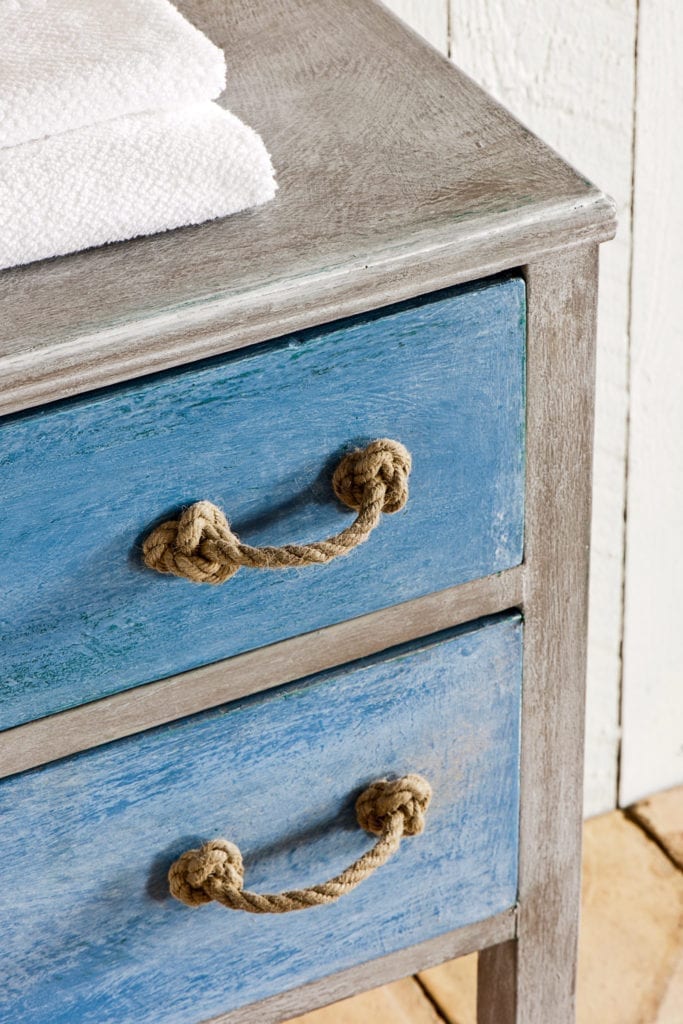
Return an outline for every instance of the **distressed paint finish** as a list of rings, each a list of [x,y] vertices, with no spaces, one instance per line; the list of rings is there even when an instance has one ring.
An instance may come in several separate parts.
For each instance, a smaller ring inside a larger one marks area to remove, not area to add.
[[[575,1024],[576,953],[579,921],[586,655],[595,338],[598,248],[575,248],[526,269],[529,308],[528,331],[528,386],[529,390],[527,504],[523,614],[525,623],[522,728],[518,929],[516,943],[504,943],[479,958],[478,1024]]]
[[[0,428],[0,483],[4,507],[0,530],[4,589],[2,623],[3,670],[0,690],[3,728],[515,565],[522,557],[524,374],[524,284],[516,278],[481,284],[297,336],[216,362],[6,420]],[[184,505],[206,497],[225,509],[239,535],[255,544],[319,539],[344,527],[353,515],[335,502],[329,476],[344,447],[382,436],[396,437],[412,451],[411,497],[403,512],[385,517],[364,547],[327,566],[272,572],[245,570],[219,588],[152,573],[139,563],[139,542],[146,529]]]
[[[232,1024],[274,1024],[307,1008],[478,947],[502,944],[481,958],[481,1024],[557,1024],[572,1021],[573,955],[576,935],[583,665],[590,421],[589,362],[596,266],[591,245],[614,232],[612,204],[459,73],[404,31],[378,5],[364,0],[249,0],[186,0],[182,8],[221,45],[227,41],[236,54],[226,101],[267,137],[280,172],[280,197],[267,211],[4,274],[0,286],[0,407],[5,413],[236,348],[511,268],[524,267],[530,283],[528,530],[524,564],[505,573],[385,609],[53,716],[2,735],[16,769],[23,736],[49,760],[60,747],[102,742],[101,725],[130,731],[216,703],[220,690],[257,689],[340,662],[380,646],[384,624],[398,640],[456,622],[469,605],[469,618],[523,603],[525,617],[523,763],[518,906],[412,946],[402,935],[399,949],[220,1017]]]
[[[519,615],[511,614],[467,625],[422,645],[416,644],[17,776],[0,784],[1,848],[4,899],[0,926],[3,966],[0,1018],[20,1024],[189,1024],[502,912],[515,902],[517,873],[518,771],[522,627]],[[353,798],[373,778],[416,770],[430,779],[435,793],[424,835],[404,842],[393,860],[338,904],[291,915],[264,917],[229,912],[217,905],[191,910],[166,896],[165,871],[179,852],[207,838],[223,834],[237,842],[245,855],[247,884],[263,892],[321,881],[352,861],[371,841],[354,823]]]
[[[588,664],[585,813],[600,814],[616,805],[619,735],[619,697],[621,673],[622,609],[628,384],[629,279],[632,247],[631,218],[633,163],[633,116],[635,81],[636,0],[600,0],[591,4],[589,21],[585,0],[451,0],[451,58],[559,153],[603,186],[616,201],[619,223],[616,240],[600,252],[601,283],[598,322],[595,453]],[[660,165],[676,167],[679,161],[660,156]],[[656,112],[646,119],[650,127],[661,123]],[[676,39],[675,29],[666,38]]]

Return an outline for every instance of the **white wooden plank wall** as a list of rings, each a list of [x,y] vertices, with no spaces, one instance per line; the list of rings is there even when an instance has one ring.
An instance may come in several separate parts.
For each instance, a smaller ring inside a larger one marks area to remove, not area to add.
[[[621,668],[623,537],[628,376],[629,279],[631,249],[632,142],[636,0],[595,0],[588,15],[585,0],[449,0],[403,0],[393,0],[388,5],[443,50],[532,129],[615,198],[619,208],[620,227],[616,241],[603,249],[597,381],[596,442],[588,677],[586,811],[590,815],[613,807],[616,802],[619,740],[619,703]]]
[[[624,501],[627,406],[628,296],[631,243],[630,211],[636,0],[595,0],[588,13],[584,0],[451,0],[451,51],[453,59],[518,116],[528,126],[616,199],[619,209],[619,229],[616,241],[602,249],[598,349],[592,565],[591,574],[587,716],[586,812],[597,813],[615,804],[618,757]]]
[[[631,357],[631,393],[627,536],[626,609],[624,648],[623,739],[620,799],[626,804],[651,792],[683,782],[683,482],[683,191],[681,184],[683,161],[682,113],[683,109],[683,5],[680,0],[640,0],[637,76],[633,294]]]

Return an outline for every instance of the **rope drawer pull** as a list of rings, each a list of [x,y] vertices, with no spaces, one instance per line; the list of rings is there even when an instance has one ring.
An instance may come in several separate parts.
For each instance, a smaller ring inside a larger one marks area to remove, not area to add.
[[[243,889],[244,870],[240,849],[225,839],[209,840],[198,849],[186,851],[170,867],[168,877],[171,895],[192,908],[215,900],[230,909],[256,913],[284,913],[335,902],[386,863],[399,847],[402,837],[420,834],[424,828],[424,816],[431,800],[431,786],[421,775],[411,774],[396,780],[377,780],[361,793],[355,805],[358,824],[365,830],[380,837],[373,847],[339,875],[324,883],[304,889],[272,894],[255,893]]]
[[[201,583],[223,584],[241,568],[277,569],[322,564],[347,553],[367,539],[380,520],[382,512],[392,513],[401,509],[407,501],[411,457],[406,448],[395,440],[381,439],[345,455],[335,470],[332,481],[334,492],[340,501],[359,512],[354,522],[335,536],[312,544],[254,547],[242,543],[232,531],[224,514],[218,507],[207,501],[200,501],[186,508],[177,520],[166,521],[152,531],[143,543],[143,561],[151,569]]]

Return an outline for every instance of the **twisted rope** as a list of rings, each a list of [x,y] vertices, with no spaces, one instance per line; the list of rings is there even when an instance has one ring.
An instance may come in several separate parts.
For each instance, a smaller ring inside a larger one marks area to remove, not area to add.
[[[166,521],[153,530],[143,543],[143,561],[150,569],[182,577],[194,582],[223,583],[235,574],[240,567],[275,569],[322,564],[347,553],[366,540],[379,521],[383,512],[392,513],[402,508],[407,500],[411,457],[406,448],[396,441],[381,439],[346,455],[336,468],[332,481],[334,491],[339,500],[359,513],[355,521],[337,535],[312,544],[255,547],[239,542],[221,509],[207,501],[200,501],[186,508],[177,520]]]
[[[420,834],[424,828],[424,816],[431,800],[431,786],[422,776],[411,774],[397,780],[379,780],[371,784],[356,800],[356,814],[359,825],[365,830],[380,837],[374,846],[339,875],[322,884],[303,889],[274,894],[263,894],[243,890],[244,872],[240,849],[228,840],[216,839],[204,843],[200,849],[186,851],[170,868],[168,877],[171,895],[192,908],[215,900],[230,909],[256,913],[284,913],[336,902],[341,896],[350,891],[387,861],[399,847],[402,837]]]

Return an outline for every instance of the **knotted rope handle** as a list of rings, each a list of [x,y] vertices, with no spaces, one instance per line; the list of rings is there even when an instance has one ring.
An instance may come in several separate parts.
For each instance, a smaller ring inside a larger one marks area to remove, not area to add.
[[[227,840],[217,839],[206,842],[198,849],[186,851],[172,865],[168,873],[170,892],[178,900],[191,907],[196,907],[214,900],[230,909],[256,913],[285,913],[335,902],[387,862],[399,847],[402,837],[420,834],[424,828],[424,816],[431,800],[431,786],[421,775],[411,774],[393,781],[383,779],[373,782],[358,798],[355,805],[358,823],[365,830],[380,837],[374,846],[339,875],[320,885],[274,894],[263,894],[243,890],[244,872],[240,848]]]
[[[154,529],[143,543],[143,561],[150,569],[178,576],[196,582],[223,583],[235,574],[241,566],[262,569],[277,569],[326,563],[348,552],[366,540],[379,521],[383,512],[392,513],[401,509],[407,501],[411,456],[404,446],[394,440],[380,439],[361,449],[348,453],[337,466],[332,481],[334,491],[339,500],[359,513],[355,521],[337,535],[312,544],[255,547],[239,542],[221,509],[207,501],[200,501],[185,509],[177,520],[166,521]]]

